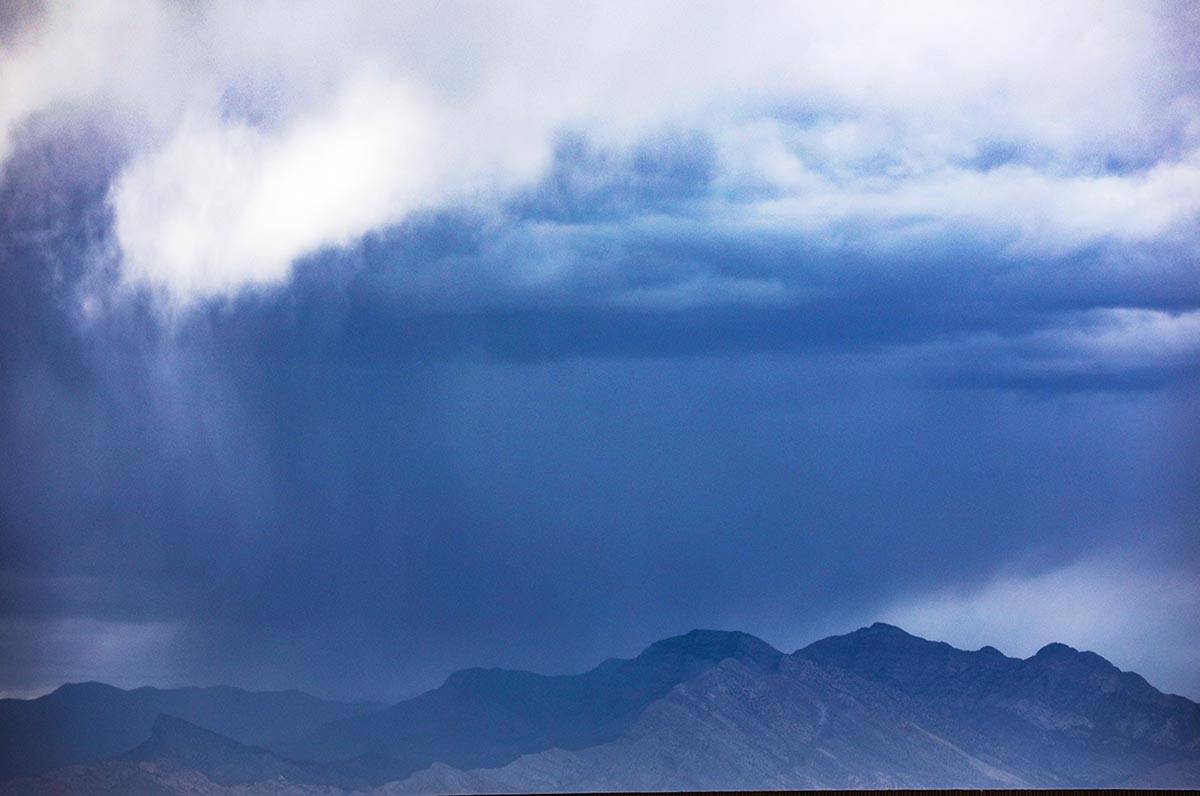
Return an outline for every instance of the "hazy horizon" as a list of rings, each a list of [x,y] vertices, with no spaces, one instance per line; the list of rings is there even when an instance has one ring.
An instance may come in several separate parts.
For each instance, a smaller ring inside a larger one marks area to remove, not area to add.
[[[28,700],[47,695],[67,685],[77,685],[93,682],[128,690],[147,687],[163,690],[194,687],[205,688],[233,687],[241,688],[234,683],[222,682],[201,683],[187,682],[165,683],[135,683],[125,684],[92,680],[61,683],[48,689],[23,693],[10,693],[0,692],[0,700],[5,698]],[[414,686],[408,690],[379,694],[349,694],[304,692],[322,699],[383,704],[406,700],[441,686],[450,675],[460,669],[448,672],[424,685]],[[652,644],[663,639],[651,639],[631,652],[612,655],[576,670],[534,671],[541,675],[575,675],[584,673],[593,669],[605,660],[618,659],[633,659]],[[830,636],[818,636],[792,647],[776,645],[769,639],[760,639],[787,655],[800,650],[814,642],[824,640]],[[1043,647],[1063,642],[1048,641],[1037,649],[1025,654],[1011,654],[1002,648],[998,650],[1008,658],[1029,660]],[[674,638],[695,631],[741,632],[734,628],[693,628],[667,638]],[[977,647],[965,647],[951,643],[957,650],[974,651],[989,647],[995,649],[994,644],[984,644]],[[831,635],[839,636],[879,623],[867,623]],[[944,642],[946,639],[925,637],[913,632],[916,637],[935,642]],[[463,668],[495,668],[485,662]],[[273,689],[244,689],[254,691],[300,690],[285,688]],[[1098,654],[1107,660],[1102,651],[1094,650],[1079,650]],[[1185,694],[1177,694],[1189,698],[1196,702],[1196,697]],[[1157,683],[1150,682],[1151,686],[1163,690]],[[1168,688],[1165,693],[1172,693]]]

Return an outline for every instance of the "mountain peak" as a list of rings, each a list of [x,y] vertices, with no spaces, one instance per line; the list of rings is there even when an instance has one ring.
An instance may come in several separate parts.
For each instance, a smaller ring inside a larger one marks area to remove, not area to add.
[[[79,682],[65,683],[50,693],[76,694],[99,693],[108,693],[121,692],[124,690],[111,685],[97,681],[85,681]]]
[[[836,647],[840,648],[871,649],[882,646],[887,648],[898,647],[923,647],[946,646],[943,642],[930,641],[912,634],[897,626],[882,622],[875,622],[870,625],[842,635],[827,637],[816,642],[803,649],[808,650]]]
[[[943,678],[972,667],[990,668],[1005,665],[1006,658],[995,651],[970,652],[956,648],[944,642],[927,640],[888,623],[877,622],[847,634],[822,639],[796,652],[797,656],[892,684],[910,692],[918,691],[938,682]]]
[[[1065,644],[1058,642],[1052,642],[1042,647],[1033,657],[1038,658],[1042,658],[1059,657],[1078,654],[1078,650]]]
[[[252,749],[231,739],[169,714],[158,714],[152,726],[150,738],[130,754],[142,759],[148,759],[164,757],[174,757],[181,752],[192,758],[201,752],[213,753],[218,752],[224,753],[239,752]]]
[[[710,662],[718,662],[727,658],[733,658],[743,662],[761,665],[775,663],[783,656],[781,652],[759,638],[744,632],[703,629],[694,629],[685,634],[664,639],[650,645],[637,658],[643,660],[669,656],[684,656]]]
[[[1079,650],[1062,643],[1053,642],[1041,648],[1030,660],[1059,669],[1067,668],[1077,671],[1091,671],[1116,672],[1120,671],[1112,663],[1095,652]]]
[[[1046,645],[1028,660],[1032,663],[1051,670],[1060,675],[1080,681],[1089,681],[1100,685],[1103,690],[1110,691],[1118,688],[1147,697],[1157,696],[1159,692],[1151,687],[1141,676],[1131,672],[1125,672],[1097,653],[1084,650],[1078,650],[1065,644],[1055,642]]]
[[[68,704],[72,705],[83,704],[99,705],[110,704],[120,701],[128,692],[114,686],[95,681],[74,683],[66,683],[43,697],[49,704]]]

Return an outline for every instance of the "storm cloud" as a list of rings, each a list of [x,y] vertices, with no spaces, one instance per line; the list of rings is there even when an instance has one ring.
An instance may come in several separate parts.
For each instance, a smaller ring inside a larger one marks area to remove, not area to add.
[[[1052,639],[1096,650],[1166,688],[1197,696],[1196,530],[1200,524],[1200,22],[1187,4],[844,4],[404,4],[167,4],[5,4],[0,50],[0,692],[37,694],[66,680],[298,687],[336,696],[398,697],[468,664],[573,670],[696,625],[744,629],[786,648],[881,617],[963,644],[992,644],[1015,655]]]

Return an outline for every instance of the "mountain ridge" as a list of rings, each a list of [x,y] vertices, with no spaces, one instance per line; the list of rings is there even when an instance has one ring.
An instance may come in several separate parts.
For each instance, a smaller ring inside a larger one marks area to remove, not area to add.
[[[1027,659],[1007,657],[989,645],[972,652],[916,636],[892,625],[877,623],[785,653],[750,634],[733,631],[697,630],[650,644],[632,659],[609,659],[581,674],[554,675],[495,668],[474,668],[452,673],[437,689],[379,710],[328,720],[299,741],[247,745],[168,715],[156,718],[150,736],[122,757],[49,775],[46,781],[97,793],[97,783],[148,783],[158,792],[231,793],[259,777],[253,791],[337,794],[367,787],[376,795],[435,792],[771,788],[954,787],[1188,787],[1200,785],[1200,704],[1160,692],[1135,673],[1123,672],[1098,654],[1052,642]],[[112,694],[104,687],[65,690],[64,695]]]
[[[505,792],[540,789],[615,790],[766,788],[957,787],[1091,787],[1135,783],[1152,788],[1200,785],[1200,765],[1191,759],[1200,747],[1200,707],[1186,698],[1162,693],[1134,673],[1122,672],[1098,654],[1053,642],[1026,659],[1007,657],[990,645],[973,652],[916,636],[890,624],[877,623],[842,636],[832,636],[802,648],[780,662],[783,669],[793,669],[800,660],[816,665],[839,684],[825,695],[826,700],[851,687],[860,701],[881,700],[884,717],[906,717],[886,733],[899,738],[915,727],[901,754],[871,748],[879,734],[866,733],[850,746],[835,737],[831,740],[841,757],[860,755],[858,769],[821,768],[822,758],[808,758],[803,771],[789,770],[777,762],[805,752],[791,744],[796,736],[775,736],[776,749],[747,780],[747,771],[708,760],[690,770],[686,759],[666,752],[679,744],[670,736],[678,728],[660,723],[649,731],[642,726],[656,708],[712,676],[711,672],[674,688],[667,698],[650,706],[630,733],[621,739],[577,752],[559,749],[523,756],[502,768],[465,772],[439,763],[387,788],[390,794],[433,792],[467,786],[474,790]],[[1113,707],[1136,711],[1133,720],[1113,722]],[[634,751],[613,752],[641,732],[643,744]],[[771,733],[764,730],[742,744],[765,744]],[[911,768],[910,760],[935,760],[934,768]],[[764,717],[741,712],[741,722],[758,721]],[[881,756],[889,760],[885,769],[871,768]],[[687,722],[698,726],[706,716],[697,713]],[[708,748],[703,739],[689,738],[690,745]],[[734,708],[725,706],[723,717],[728,724]],[[816,728],[809,728],[814,744],[821,738]],[[827,740],[817,750],[830,755]],[[722,745],[739,743],[726,736]],[[726,660],[716,670],[728,670]]]
[[[506,669],[466,669],[450,675],[440,687],[374,714],[330,722],[302,741],[278,747],[285,754],[329,762],[369,759],[376,761],[375,770],[363,772],[381,782],[401,778],[437,761],[435,750],[443,754],[442,762],[469,768],[503,765],[523,754],[555,747],[580,748],[614,739],[634,722],[639,711],[680,683],[728,657],[738,658],[757,668],[771,668],[785,654],[746,632],[698,630],[652,643],[632,659],[610,659],[585,672],[574,675],[545,675]]]

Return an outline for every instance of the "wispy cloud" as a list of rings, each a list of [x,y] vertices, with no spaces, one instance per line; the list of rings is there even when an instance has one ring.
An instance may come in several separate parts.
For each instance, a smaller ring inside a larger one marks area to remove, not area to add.
[[[996,646],[1009,655],[1027,657],[1049,642],[1060,642],[1101,653],[1123,669],[1156,674],[1158,688],[1194,696],[1200,691],[1193,652],[1200,643],[1200,621],[1196,620],[1200,599],[1200,586],[1190,570],[1165,568],[1159,563],[1140,561],[1128,554],[1108,552],[1035,574],[1005,573],[973,590],[955,590],[911,597],[884,609],[880,617],[918,634],[974,650],[984,645]]]

